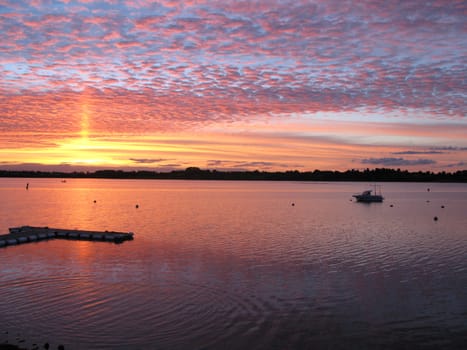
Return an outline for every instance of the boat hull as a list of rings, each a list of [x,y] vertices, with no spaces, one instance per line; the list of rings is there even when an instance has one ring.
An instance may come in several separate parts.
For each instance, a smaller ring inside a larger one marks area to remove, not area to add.
[[[373,202],[383,202],[384,198],[384,197],[377,195],[366,196],[362,195],[356,195],[352,196],[355,197],[357,202],[364,202],[368,203]]]

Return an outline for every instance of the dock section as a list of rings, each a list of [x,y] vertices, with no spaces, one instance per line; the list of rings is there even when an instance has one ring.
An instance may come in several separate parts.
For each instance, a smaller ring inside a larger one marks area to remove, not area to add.
[[[22,226],[9,229],[10,234],[0,235],[0,247],[3,247],[25,243],[51,239],[66,239],[77,240],[98,241],[118,243],[122,243],[127,240],[133,240],[133,232],[97,231],[75,230],[42,227]]]

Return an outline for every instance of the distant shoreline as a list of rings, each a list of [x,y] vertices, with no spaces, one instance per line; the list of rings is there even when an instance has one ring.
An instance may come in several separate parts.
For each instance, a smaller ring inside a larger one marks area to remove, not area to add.
[[[410,172],[406,170],[382,168],[359,170],[335,171],[324,171],[318,170],[302,172],[295,170],[282,172],[252,171],[231,171],[205,170],[195,167],[190,167],[184,170],[175,170],[170,172],[142,171],[102,170],[91,172],[62,172],[28,171],[0,170],[0,177],[19,178],[59,178],[63,179],[78,178],[119,179],[153,179],[176,180],[217,180],[270,181],[323,181],[336,182],[340,181],[371,182],[442,182],[467,183],[467,170],[461,170],[450,173],[444,171],[436,173],[428,171]]]

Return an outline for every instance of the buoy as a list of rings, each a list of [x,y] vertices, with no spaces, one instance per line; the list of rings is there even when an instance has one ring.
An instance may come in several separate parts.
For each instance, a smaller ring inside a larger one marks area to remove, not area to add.
[[[393,207],[393,204],[391,204],[390,207]]]
[[[441,205],[441,208],[445,208],[445,206],[443,205]]]
[[[438,217],[436,216],[432,219],[434,219],[434,221],[438,221]]]
[[[139,208],[139,205],[137,203],[135,207],[138,208]]]
[[[96,203],[96,200],[92,201],[95,203]]]
[[[293,206],[295,206],[295,203],[290,204]]]

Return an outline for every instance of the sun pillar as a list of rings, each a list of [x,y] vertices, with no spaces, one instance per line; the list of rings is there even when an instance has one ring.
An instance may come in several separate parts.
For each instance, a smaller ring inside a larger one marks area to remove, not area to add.
[[[89,134],[89,112],[87,103],[82,105],[81,122],[81,129],[80,133],[83,143],[87,143]]]

